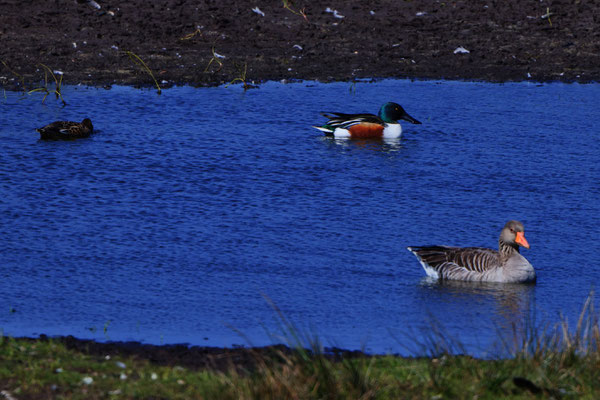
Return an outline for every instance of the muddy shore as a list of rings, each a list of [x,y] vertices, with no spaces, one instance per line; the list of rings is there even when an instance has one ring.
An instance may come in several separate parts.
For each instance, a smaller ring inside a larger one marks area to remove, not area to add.
[[[215,1],[165,0],[160,1],[76,0],[34,1],[0,0],[0,85],[4,88],[30,88],[44,79],[44,65],[62,73],[64,83],[103,86],[115,84],[154,85],[153,78],[126,53],[132,52],[145,62],[161,86],[188,84],[196,86],[216,85],[241,80],[257,83],[267,80],[351,80],[359,78],[436,78],[494,81],[546,81],[587,82],[600,80],[600,2],[592,0],[466,1],[432,1],[428,0],[356,2],[345,0],[226,2]]]

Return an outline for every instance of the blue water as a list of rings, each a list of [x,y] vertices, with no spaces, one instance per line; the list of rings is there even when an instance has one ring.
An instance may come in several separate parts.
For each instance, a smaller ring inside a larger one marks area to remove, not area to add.
[[[0,102],[0,330],[12,336],[65,335],[102,340],[133,340],[151,343],[186,343],[211,346],[264,345],[280,340],[281,322],[271,303],[303,333],[318,336],[325,345],[383,353],[408,353],[441,333],[460,340],[468,352],[482,356],[498,345],[498,336],[506,336],[525,321],[553,325],[563,316],[574,324],[586,298],[600,277],[600,85],[511,83],[505,84],[390,80],[351,86],[347,83],[267,83],[244,94],[239,86],[208,88],[172,87],[159,96],[153,91],[114,86],[111,90],[67,86],[63,95],[69,105],[63,108],[50,96],[42,106],[40,96],[7,92]],[[509,218],[523,221],[531,249],[522,251],[538,271],[536,285],[441,284],[428,281],[416,258],[404,248],[409,245],[439,244],[496,247],[500,229]],[[376,112],[384,101],[397,101],[423,125],[404,124],[404,136],[395,142],[331,140],[309,126],[324,122],[318,111]],[[90,138],[65,142],[42,142],[34,129],[57,119],[80,120],[90,116],[98,133]]]

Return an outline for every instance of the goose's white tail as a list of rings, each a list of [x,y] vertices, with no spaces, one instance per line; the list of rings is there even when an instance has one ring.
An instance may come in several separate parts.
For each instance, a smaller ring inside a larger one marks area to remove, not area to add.
[[[414,251],[411,247],[407,247],[407,251],[408,250],[415,255],[425,271],[427,276],[437,279],[439,279],[439,275],[437,271],[428,264],[423,261],[416,251]]]

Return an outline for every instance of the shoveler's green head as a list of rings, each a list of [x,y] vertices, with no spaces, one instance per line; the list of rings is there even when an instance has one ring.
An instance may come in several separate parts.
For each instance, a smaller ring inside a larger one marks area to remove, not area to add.
[[[397,123],[399,119],[405,120],[414,124],[422,124],[420,122],[406,113],[406,112],[398,103],[388,102],[383,105],[380,110],[378,115],[384,122],[389,123]]]

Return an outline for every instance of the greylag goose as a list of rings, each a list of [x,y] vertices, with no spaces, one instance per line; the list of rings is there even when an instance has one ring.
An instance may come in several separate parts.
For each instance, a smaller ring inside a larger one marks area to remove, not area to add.
[[[492,282],[533,282],[537,278],[532,265],[519,253],[519,246],[530,247],[524,235],[524,225],[518,221],[511,220],[506,223],[500,234],[498,251],[490,249],[477,247],[469,247],[465,248],[445,246],[413,246],[408,248],[419,260],[428,276],[441,279],[471,281]]]
[[[334,112],[320,114],[329,119],[325,125],[313,127],[329,135],[338,138],[384,138],[389,139],[401,137],[402,128],[399,122],[400,119],[416,124],[422,123],[412,117],[397,103],[388,102],[381,107],[378,115],[370,114],[350,114]]]
[[[35,130],[40,133],[42,139],[49,139],[53,140],[66,139],[73,139],[87,137],[93,132],[93,126],[91,121],[89,118],[85,118],[81,123],[68,121],[57,121],[49,124],[41,128]]]

